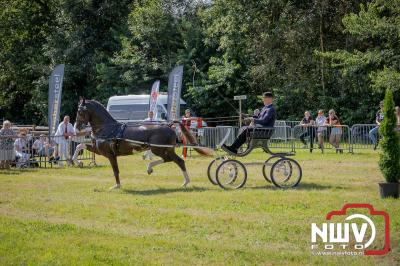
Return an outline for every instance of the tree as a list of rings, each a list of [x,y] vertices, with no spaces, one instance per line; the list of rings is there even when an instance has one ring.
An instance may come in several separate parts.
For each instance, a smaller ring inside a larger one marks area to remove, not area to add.
[[[320,54],[326,58],[331,60],[331,67],[339,70],[345,84],[354,84],[353,91],[346,93],[346,97],[351,97],[351,93],[358,91],[352,102],[358,101],[359,103],[354,105],[354,109],[358,108],[365,113],[369,113],[369,117],[372,118],[375,112],[370,106],[377,106],[379,101],[383,97],[385,89],[389,88],[395,92],[399,91],[400,69],[400,45],[398,38],[400,31],[400,22],[398,18],[400,11],[400,2],[395,0],[377,0],[362,5],[359,14],[351,13],[343,17],[344,31],[352,36],[353,49],[343,49]],[[398,95],[396,99],[400,99]]]
[[[198,87],[197,83],[202,84],[209,62],[209,54],[213,51],[204,45],[204,26],[199,15],[207,6],[207,4],[185,0],[166,1],[160,0],[148,0],[138,2],[134,4],[128,19],[129,32],[122,39],[122,49],[111,60],[111,64],[101,66],[98,70],[101,80],[98,88],[112,87],[115,94],[148,93],[155,79],[161,80],[161,90],[165,90],[169,72],[177,65],[184,65],[183,94],[188,96],[187,101],[195,106],[200,102],[191,92],[196,93],[197,89],[189,92],[189,87]]]
[[[380,144],[381,150],[379,164],[381,170],[387,182],[392,183],[397,183],[400,178],[400,139],[398,134],[395,130],[397,126],[397,120],[395,112],[395,107],[393,99],[393,94],[391,90],[387,88],[384,101],[384,119],[382,122],[379,130],[382,137]]]
[[[54,16],[53,9],[54,1],[25,0],[0,1],[0,107],[0,116],[15,122],[39,123],[44,121],[44,114],[47,114],[47,97],[43,98],[38,101],[38,94],[36,81],[43,75],[43,70],[42,66],[48,63],[47,59],[43,56],[42,47],[46,41],[46,37],[50,34],[52,23]]]
[[[77,103],[80,96],[102,100],[108,95],[107,88],[98,88],[99,78],[98,71],[103,65],[108,63],[113,54],[121,49],[120,37],[126,30],[126,20],[132,0],[113,1],[107,0],[93,0],[89,1],[73,0],[59,0],[55,13],[56,20],[51,32],[53,33],[48,36],[46,44],[42,47],[51,63],[50,69],[60,63],[65,63],[65,73],[64,77],[61,113],[72,115],[76,114]],[[39,85],[43,93],[46,93],[48,84],[47,76],[44,76]]]

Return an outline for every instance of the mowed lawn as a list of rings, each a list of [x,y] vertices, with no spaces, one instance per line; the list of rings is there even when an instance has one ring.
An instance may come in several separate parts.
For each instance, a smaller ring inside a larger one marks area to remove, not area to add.
[[[250,166],[248,181],[245,188],[234,191],[226,191],[210,184],[206,176],[206,169],[212,158],[195,156],[187,160],[187,168],[192,180],[188,189],[180,188],[183,178],[177,166],[172,163],[156,166],[151,177],[146,174],[146,163],[139,155],[119,158],[123,188],[109,193],[107,188],[115,184],[111,168],[105,158],[98,158],[99,166],[94,168],[61,168],[0,172],[0,265],[69,265],[73,264],[110,265],[173,264],[178,265],[212,264],[283,265],[400,265],[400,200],[380,200],[378,185],[383,179],[377,165],[378,153],[367,151],[356,154],[324,154],[299,151],[295,157],[303,167],[303,180],[297,189],[285,190],[275,189],[272,184],[267,184],[261,175],[261,166]],[[323,223],[328,212],[340,209],[346,203],[371,203],[377,209],[386,211],[390,214],[391,250],[387,256],[315,256],[310,253],[310,228],[312,222]],[[242,161],[262,160],[266,155],[257,150]]]

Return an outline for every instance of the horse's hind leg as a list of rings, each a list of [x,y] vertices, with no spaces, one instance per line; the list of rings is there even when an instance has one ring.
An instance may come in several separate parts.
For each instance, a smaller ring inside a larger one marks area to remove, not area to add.
[[[173,150],[172,159],[181,169],[183,174],[184,180],[184,184],[183,182],[182,187],[186,187],[190,182],[189,176],[186,170],[185,161],[176,154]]]
[[[184,178],[184,182],[181,186],[185,187],[189,184],[190,180],[186,170],[186,168],[184,160],[178,156],[175,152],[174,148],[158,148],[155,147],[151,149],[154,154],[162,158],[163,159],[159,161],[155,161],[154,164],[150,163],[149,166],[152,171],[152,167],[161,163],[174,161],[172,162],[174,162],[179,166],[182,171]]]

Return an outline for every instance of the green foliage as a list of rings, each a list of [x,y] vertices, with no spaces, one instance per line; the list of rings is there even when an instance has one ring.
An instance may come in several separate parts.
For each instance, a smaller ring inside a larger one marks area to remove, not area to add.
[[[335,109],[343,122],[348,124],[372,121],[376,110],[370,106],[377,106],[387,86],[395,92],[395,101],[399,101],[400,66],[399,19],[399,1],[337,0],[292,1],[282,0],[241,1],[237,0],[192,1],[188,0],[124,0],[120,1],[100,0],[61,0],[39,1],[12,0],[0,2],[0,116],[18,122],[33,123],[46,123],[48,76],[55,65],[62,63],[66,64],[61,113],[74,115],[78,96],[83,95],[105,103],[110,96],[119,94],[147,93],[155,79],[161,79],[161,90],[165,90],[169,71],[178,64],[184,65],[183,97],[196,112],[205,117],[236,115],[236,103],[232,100],[234,95],[248,94],[243,108],[252,110],[261,106],[258,95],[267,90],[275,92],[279,119],[299,119],[305,110]]]
[[[394,92],[398,92],[400,81],[400,44],[397,39],[400,33],[400,22],[399,18],[400,10],[400,2],[396,0],[376,0],[362,5],[358,13],[350,13],[343,17],[344,32],[351,35],[352,47],[348,47],[332,52],[319,53],[318,55],[329,60],[331,69],[339,69],[343,81],[354,83],[352,91],[346,93],[348,97],[351,94],[356,94],[363,106],[377,106],[386,89],[389,88]],[[395,99],[399,102],[400,98],[398,94]]]
[[[12,0],[12,1],[0,1],[0,118],[5,117],[18,122],[39,123],[43,121],[43,114],[47,112],[47,104],[43,104],[43,101],[37,102],[35,96],[38,96],[36,82],[43,74],[43,69],[41,65],[48,63],[41,50],[46,41],[46,37],[50,34],[53,17],[53,1]],[[48,100],[45,94],[43,100]]]
[[[387,182],[395,183],[400,180],[400,139],[398,134],[395,130],[397,126],[397,119],[395,111],[395,107],[393,99],[393,95],[391,90],[387,88],[384,100],[384,118],[382,122],[379,130],[382,137],[380,144],[381,150],[379,164],[381,171]]]

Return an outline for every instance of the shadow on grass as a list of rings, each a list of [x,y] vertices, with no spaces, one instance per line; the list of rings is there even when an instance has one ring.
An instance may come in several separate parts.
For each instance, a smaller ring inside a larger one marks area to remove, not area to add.
[[[325,185],[314,183],[306,183],[301,182],[297,187],[293,188],[287,188],[286,190],[319,190],[338,189],[345,189],[346,187],[341,186],[329,185]],[[278,190],[285,190],[285,189],[275,187],[272,183],[271,185],[262,186],[252,187],[247,187],[250,189],[259,189]]]
[[[189,188],[162,188],[146,190],[139,190],[127,189],[123,189],[122,191],[127,194],[140,195],[153,195],[164,194],[180,192],[201,192],[209,190],[207,188],[199,187],[191,187]]]
[[[37,172],[39,168],[24,168],[22,169],[12,168],[8,170],[1,169],[0,172],[0,174],[9,175],[18,175],[29,172]]]

